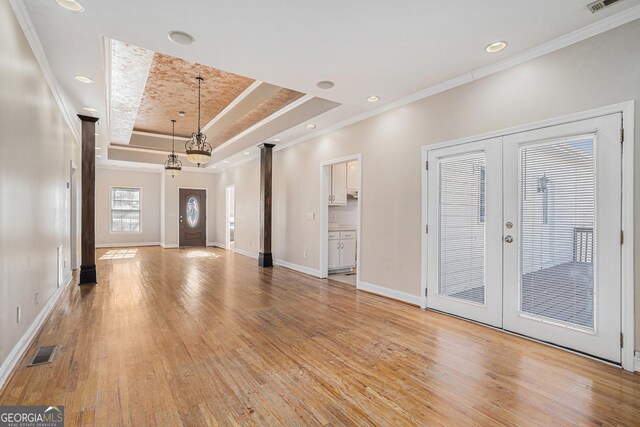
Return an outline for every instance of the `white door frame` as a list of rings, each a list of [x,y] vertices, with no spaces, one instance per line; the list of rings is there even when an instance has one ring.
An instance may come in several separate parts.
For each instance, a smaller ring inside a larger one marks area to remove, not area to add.
[[[634,371],[635,332],[634,291],[635,268],[634,263],[634,138],[635,116],[635,100],[616,104],[532,123],[522,125],[469,137],[462,138],[435,144],[426,145],[422,147],[422,225],[421,229],[422,241],[421,272],[421,307],[426,309],[427,269],[427,245],[428,241],[427,226],[427,174],[426,165],[429,150],[457,145],[525,132],[538,129],[585,120],[616,113],[622,113],[624,129],[624,141],[622,159],[622,227],[625,237],[625,241],[621,248],[622,259],[621,272],[621,327],[624,338],[624,346],[621,352],[623,370]]]
[[[208,189],[199,187],[183,187],[177,186],[177,200],[176,204],[177,208],[176,217],[176,228],[177,232],[176,239],[176,248],[180,248],[180,225],[179,221],[180,211],[180,189],[191,190],[204,190],[205,192],[206,203],[205,204],[206,208],[205,223],[205,248],[208,244],[209,240],[209,227],[208,223],[209,209],[208,203],[209,203]]]
[[[233,249],[231,248],[230,235],[229,209],[229,199],[230,189],[233,193],[234,215],[235,218],[235,184],[231,185],[227,185],[225,189],[225,248],[228,250]],[[235,245],[235,234],[234,236],[234,247]]]
[[[78,253],[77,249],[78,245],[77,239],[78,217],[78,209],[79,203],[77,203],[79,192],[78,193],[77,176],[77,167],[74,161],[71,159],[70,166],[70,179],[69,183],[70,189],[70,261],[70,269],[75,270],[79,268],[78,261]]]
[[[362,197],[363,193],[362,184],[362,157],[361,153],[351,155],[323,162],[320,165],[320,184],[321,188],[320,195],[320,210],[319,214],[320,230],[320,241],[319,268],[320,278],[328,278],[328,208],[330,165],[353,161],[358,161],[358,197],[356,242],[357,246],[356,257],[356,288],[360,289],[361,265],[361,227]]]

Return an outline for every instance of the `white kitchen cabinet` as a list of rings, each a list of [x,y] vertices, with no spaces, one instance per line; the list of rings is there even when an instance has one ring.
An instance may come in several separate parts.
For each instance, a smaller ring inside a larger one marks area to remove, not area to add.
[[[354,229],[349,231],[329,231],[328,258],[328,266],[329,270],[339,270],[350,269],[356,266],[356,233]]]
[[[359,177],[358,168],[358,161],[351,161],[347,163],[347,191],[356,192],[359,190],[358,175]]]
[[[329,205],[337,206],[345,206],[347,203],[347,163],[339,163],[331,166]]]
[[[340,262],[341,256],[340,252],[341,240],[329,240],[328,251],[328,269],[335,269],[340,268]]]
[[[356,239],[341,239],[340,258],[339,262],[340,264],[340,268],[350,268],[356,265]]]

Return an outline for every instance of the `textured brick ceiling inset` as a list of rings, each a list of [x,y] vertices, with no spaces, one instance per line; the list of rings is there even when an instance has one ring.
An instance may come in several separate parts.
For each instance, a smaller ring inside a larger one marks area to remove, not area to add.
[[[203,127],[223,110],[253,83],[253,79],[226,72],[213,68],[200,65],[159,53],[155,53],[143,93],[134,127],[134,131],[139,131],[171,135],[171,119],[176,119],[176,136],[188,137],[197,130],[197,96],[198,86],[195,77],[200,76],[205,80],[202,84],[201,125]],[[185,111],[185,117],[177,116],[180,111]]]
[[[124,144],[129,143],[137,112],[144,90],[148,74],[154,58],[154,52],[112,39],[111,44],[111,90],[110,133],[112,142]]]

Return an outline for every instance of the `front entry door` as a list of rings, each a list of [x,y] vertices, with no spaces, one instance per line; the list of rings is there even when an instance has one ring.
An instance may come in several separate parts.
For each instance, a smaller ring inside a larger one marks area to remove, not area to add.
[[[206,191],[194,189],[179,189],[179,201],[180,205],[179,212],[179,246],[206,246]]]

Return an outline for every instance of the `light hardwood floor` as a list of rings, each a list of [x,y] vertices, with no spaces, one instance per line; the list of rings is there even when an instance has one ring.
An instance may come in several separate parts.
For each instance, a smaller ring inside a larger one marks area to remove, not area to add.
[[[216,249],[165,250],[153,247],[98,261],[99,284],[94,287],[70,286],[39,335],[36,345],[60,344],[62,348],[53,364],[28,369],[24,359],[0,396],[1,405],[65,404],[67,425],[329,425],[569,425],[640,425],[640,375],[465,321],[357,291],[350,286],[308,277],[280,267],[260,271],[255,260]],[[103,258],[107,250],[97,250]]]

